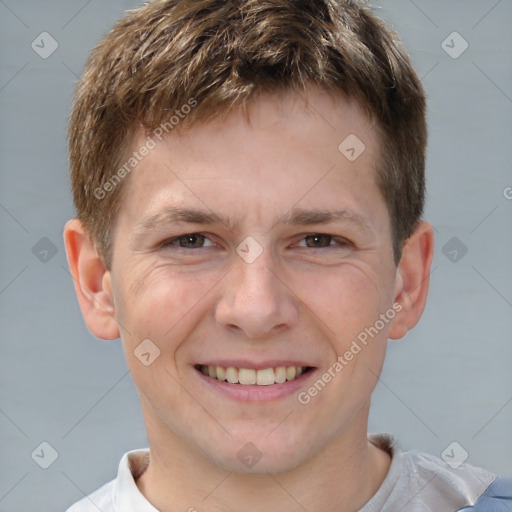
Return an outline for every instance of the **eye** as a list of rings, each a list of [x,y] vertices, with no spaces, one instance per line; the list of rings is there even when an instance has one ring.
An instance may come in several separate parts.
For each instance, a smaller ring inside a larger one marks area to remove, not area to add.
[[[327,235],[323,234],[311,234],[313,235],[308,235],[303,239],[307,247],[311,247],[320,248],[330,246],[333,240],[332,236]]]
[[[187,234],[172,238],[164,242],[161,246],[167,247],[172,246],[189,249],[195,249],[212,246],[214,245],[206,236],[198,233],[193,233],[191,234]]]
[[[347,242],[343,239],[339,239],[335,240],[335,237],[325,234],[317,233],[315,234],[310,234],[305,236],[297,245],[301,247],[319,248],[323,248],[331,246],[336,246],[336,242],[338,241],[338,245],[347,245]]]
[[[311,249],[323,249],[328,247],[337,248],[343,248],[348,247],[353,245],[350,241],[342,237],[330,235],[326,235],[325,233],[312,233],[308,235],[304,235],[302,239],[297,245],[299,247],[308,247]]]

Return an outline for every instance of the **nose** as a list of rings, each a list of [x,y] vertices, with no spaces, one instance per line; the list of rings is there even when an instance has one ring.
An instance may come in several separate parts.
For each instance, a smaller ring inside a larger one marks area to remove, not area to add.
[[[241,333],[246,337],[252,339],[264,338],[281,332],[294,325],[298,318],[298,310],[296,297],[293,292],[286,284],[284,278],[276,268],[267,250],[256,261],[249,263],[237,257],[232,270],[226,277],[221,293],[221,299],[216,303],[215,317],[217,324],[231,331]]]

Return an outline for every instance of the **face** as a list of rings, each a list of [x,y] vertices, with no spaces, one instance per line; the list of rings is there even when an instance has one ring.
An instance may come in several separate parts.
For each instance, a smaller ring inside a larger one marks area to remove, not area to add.
[[[149,436],[190,446],[221,468],[238,472],[287,471],[318,455],[338,440],[366,432],[369,399],[382,366],[389,331],[392,327],[398,277],[393,260],[389,214],[375,181],[378,144],[375,129],[355,103],[332,98],[317,89],[309,89],[308,104],[297,96],[263,96],[252,103],[247,116],[236,110],[225,121],[197,124],[186,133],[169,135],[142,160],[127,181],[115,235],[111,281],[116,316],[130,370],[141,395]],[[242,460],[254,450],[263,455],[254,468]],[[134,145],[144,145],[143,136]]]

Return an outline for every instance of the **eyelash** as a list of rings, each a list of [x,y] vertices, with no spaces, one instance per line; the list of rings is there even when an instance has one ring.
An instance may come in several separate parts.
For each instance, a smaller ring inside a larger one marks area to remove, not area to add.
[[[336,247],[336,242],[341,247],[353,246],[353,244],[348,240],[342,237],[338,237],[324,233],[309,233],[302,236],[299,243],[304,241],[310,237],[325,237],[329,239],[329,245],[321,247],[316,247],[300,246],[300,247],[312,249],[325,249],[331,247]],[[213,244],[210,246],[205,246],[210,247],[214,244],[207,236],[201,233],[188,233],[164,241],[161,245],[162,248],[173,247],[173,246],[178,249],[188,250],[201,249],[206,247],[204,246],[200,247],[183,247],[175,243],[189,237],[202,237],[206,240],[209,240]],[[331,243],[335,241],[335,245]]]

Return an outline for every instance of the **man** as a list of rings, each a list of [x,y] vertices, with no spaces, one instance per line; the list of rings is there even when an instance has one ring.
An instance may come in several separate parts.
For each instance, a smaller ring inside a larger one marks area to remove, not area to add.
[[[72,186],[78,216],[65,226],[65,244],[86,326],[100,339],[121,338],[130,370],[139,391],[150,447],[124,455],[117,478],[73,507],[69,511],[250,511],[450,511],[474,504],[496,475],[467,465],[454,470],[435,457],[415,452],[402,453],[392,435],[366,435],[370,399],[382,367],[388,338],[402,338],[418,321],[425,307],[433,249],[433,228],[421,219],[424,201],[425,99],[422,86],[396,36],[364,6],[354,1],[212,0],[168,0],[152,2],[122,18],[92,53],[76,92],[69,131]]]

